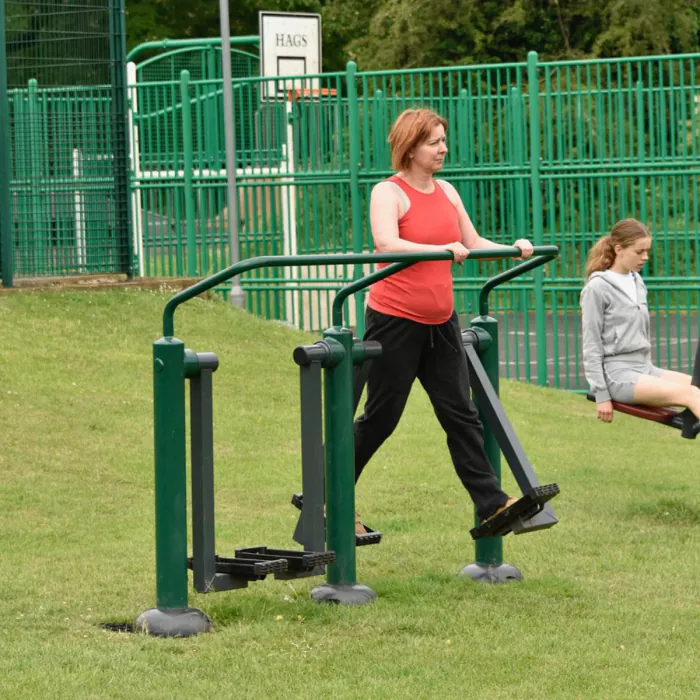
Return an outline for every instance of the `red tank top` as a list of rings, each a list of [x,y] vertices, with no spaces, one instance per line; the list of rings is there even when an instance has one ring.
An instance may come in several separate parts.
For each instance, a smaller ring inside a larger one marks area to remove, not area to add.
[[[368,305],[377,312],[400,317],[421,323],[435,325],[446,322],[452,315],[454,307],[451,261],[427,261],[415,264],[372,285],[369,292]],[[409,210],[400,218],[398,226],[400,239],[425,244],[443,245],[461,240],[457,210],[437,181],[431,194],[425,194],[413,188],[396,175],[388,178],[404,191],[410,202]],[[377,267],[386,267],[385,263]]]

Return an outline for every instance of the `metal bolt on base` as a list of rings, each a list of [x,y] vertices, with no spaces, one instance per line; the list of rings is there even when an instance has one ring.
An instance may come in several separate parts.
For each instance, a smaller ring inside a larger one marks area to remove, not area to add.
[[[341,605],[363,605],[374,601],[378,597],[370,588],[362,584],[348,585],[341,585],[324,583],[314,588],[310,594],[313,601],[319,603],[331,603]]]
[[[458,577],[469,578],[475,581],[483,583],[504,583],[522,580],[522,573],[515,567],[506,563],[502,563],[498,565],[491,565],[474,562],[464,567],[458,574]]]
[[[192,608],[177,609],[164,611],[154,608],[142,613],[135,621],[135,631],[140,631],[154,636],[169,637],[187,637],[211,631],[212,627],[211,621],[205,613],[198,609]]]

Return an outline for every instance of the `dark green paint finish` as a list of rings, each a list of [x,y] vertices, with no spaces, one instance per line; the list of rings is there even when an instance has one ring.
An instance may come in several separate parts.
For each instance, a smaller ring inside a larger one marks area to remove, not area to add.
[[[154,434],[155,456],[155,523],[156,545],[156,588],[157,606],[159,610],[186,609],[188,600],[186,563],[187,553],[186,464],[185,421],[185,344],[177,338],[168,337],[157,340],[153,347],[154,371]]]
[[[471,326],[479,330],[480,340],[478,351],[482,363],[497,396],[499,392],[499,380],[498,323],[494,318],[486,316],[479,316],[471,321]],[[475,546],[475,562],[490,566],[500,566],[503,562],[503,537],[476,539]],[[501,455],[499,446],[492,432],[486,427],[482,413],[479,411],[480,420],[484,423],[484,444],[487,456],[493,468],[500,483],[501,479],[501,470],[500,461]],[[489,341],[484,343],[482,339],[484,333],[488,334]]]
[[[327,342],[342,345],[344,357],[334,366],[326,369],[324,389],[325,397],[326,491],[327,523],[327,548],[336,552],[336,562],[328,566],[327,579],[329,584],[350,585],[356,584],[356,566],[354,524],[355,483],[354,478],[353,408],[353,336],[351,330],[344,328],[331,328],[324,332],[324,338]]]

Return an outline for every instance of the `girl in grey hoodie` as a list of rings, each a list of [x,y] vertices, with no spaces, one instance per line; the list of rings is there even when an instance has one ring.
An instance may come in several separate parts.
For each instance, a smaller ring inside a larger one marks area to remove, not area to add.
[[[639,272],[648,259],[651,237],[647,228],[636,219],[625,219],[615,224],[609,235],[598,240],[589,253],[585,271],[586,283],[581,294],[584,369],[586,378],[595,397],[598,419],[609,423],[613,418],[612,401],[659,406],[683,406],[691,410],[696,417],[700,417],[700,389],[691,385],[691,375],[661,369],[652,365],[646,288]]]

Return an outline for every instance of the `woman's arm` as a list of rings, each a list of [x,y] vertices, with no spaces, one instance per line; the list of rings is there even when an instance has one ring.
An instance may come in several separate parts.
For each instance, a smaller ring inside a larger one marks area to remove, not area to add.
[[[462,244],[457,242],[445,245],[423,244],[400,239],[398,223],[401,213],[400,204],[393,185],[389,182],[384,181],[377,184],[372,190],[370,204],[370,224],[375,247],[378,252],[432,252],[446,250],[451,251],[455,262],[460,263],[468,256],[468,251]]]
[[[585,377],[596,400],[598,417],[607,422],[612,421],[612,408],[611,399],[603,371],[603,365],[604,353],[602,335],[605,304],[602,292],[589,283],[584,288],[581,294],[583,349],[584,369]]]
[[[522,258],[527,258],[531,256],[534,248],[528,239],[519,239],[514,242],[512,246],[508,246],[496,243],[479,235],[470,218],[456,189],[448,182],[441,180],[440,182],[446,194],[457,210],[462,241],[463,245],[468,249],[501,248],[509,248],[513,246],[520,248],[522,252]]]

